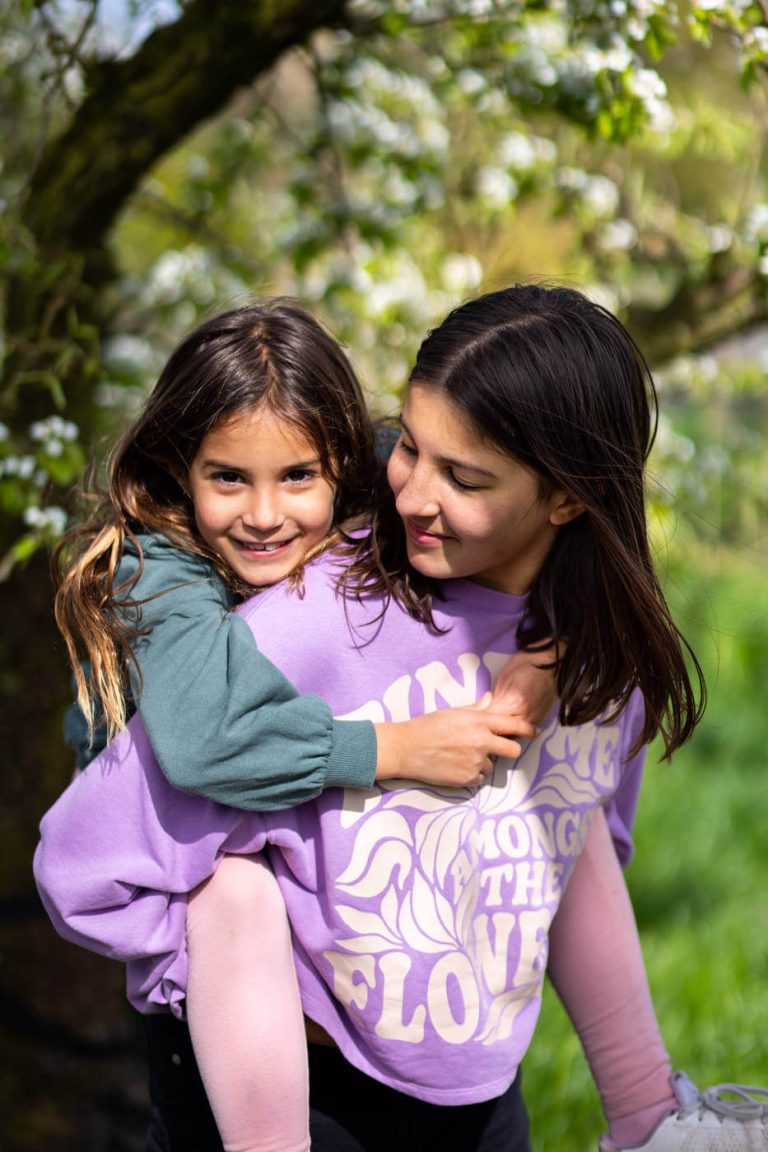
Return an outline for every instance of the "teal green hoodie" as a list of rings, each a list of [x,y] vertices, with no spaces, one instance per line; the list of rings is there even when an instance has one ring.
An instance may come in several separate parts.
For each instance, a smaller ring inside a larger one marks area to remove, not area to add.
[[[314,694],[300,694],[258,649],[246,623],[232,612],[232,595],[205,560],[173,546],[164,536],[139,535],[144,566],[128,596],[141,603],[140,628],[149,630],[132,644],[142,679],[132,674],[133,694],[160,766],[171,784],[184,791],[198,793],[233,807],[266,811],[291,807],[311,799],[330,786],[370,787],[375,777],[376,735],[370,721],[335,721],[328,706]],[[65,724],[65,737],[83,764],[101,748],[99,740],[88,746],[84,718],[71,709]],[[128,542],[115,584],[131,578],[140,564],[136,550]]]

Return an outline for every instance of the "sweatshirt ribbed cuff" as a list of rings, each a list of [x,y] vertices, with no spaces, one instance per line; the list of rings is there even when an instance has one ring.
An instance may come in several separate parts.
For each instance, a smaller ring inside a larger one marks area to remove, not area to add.
[[[375,779],[377,748],[376,733],[372,723],[368,721],[332,721],[332,747],[327,763],[327,772],[324,787],[350,787],[371,788]]]

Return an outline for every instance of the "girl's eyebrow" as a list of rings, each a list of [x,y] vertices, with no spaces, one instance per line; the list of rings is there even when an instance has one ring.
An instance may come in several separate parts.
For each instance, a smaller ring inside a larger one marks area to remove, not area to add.
[[[491,470],[483,468],[475,464],[460,460],[456,458],[452,458],[440,455],[436,458],[443,465],[464,471],[468,471],[492,480],[498,479],[497,474]],[[416,439],[402,415],[400,417],[400,424],[402,429],[414,442]]]
[[[207,458],[202,461],[202,467],[239,472],[245,472],[249,469],[231,461],[224,461],[211,458]],[[311,459],[293,462],[285,466],[281,471],[290,471],[304,469],[314,466],[320,466],[322,462],[319,455]]]
[[[201,462],[201,467],[206,468],[215,468],[223,470],[236,471],[240,471],[241,469],[230,461],[219,460],[212,458],[204,458]]]
[[[320,466],[322,462],[319,456],[313,458],[301,461],[293,462],[287,466],[284,470],[287,471],[309,468],[313,466]]]

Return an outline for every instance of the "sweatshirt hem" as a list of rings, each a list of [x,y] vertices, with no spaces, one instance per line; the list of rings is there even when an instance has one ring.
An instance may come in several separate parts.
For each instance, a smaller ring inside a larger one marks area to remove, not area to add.
[[[517,1077],[519,1064],[514,1066],[511,1073],[490,1081],[467,1086],[443,1089],[409,1079],[402,1079],[386,1073],[362,1058],[359,1048],[349,1042],[349,1036],[342,1030],[332,1029],[335,1021],[327,1019],[322,1011],[314,1011],[307,997],[303,996],[304,1013],[326,1030],[336,1044],[344,1059],[365,1075],[403,1094],[429,1103],[447,1107],[477,1104],[500,1097],[507,1091]],[[358,1028],[356,1034],[365,1042],[365,1032]]]

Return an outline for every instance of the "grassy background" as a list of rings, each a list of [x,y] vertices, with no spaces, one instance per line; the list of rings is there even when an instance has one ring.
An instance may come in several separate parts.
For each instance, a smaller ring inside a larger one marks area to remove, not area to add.
[[[692,543],[667,574],[667,591],[676,617],[704,666],[709,688],[709,707],[694,737],[668,765],[658,763],[658,748],[650,751],[636,829],[636,855],[627,872],[658,1017],[674,1067],[682,1067],[700,1087],[727,1081],[768,1085],[768,655],[768,604],[765,569],[756,553],[742,549],[736,554]],[[539,1027],[525,1062],[525,1094],[531,1116],[534,1152],[579,1152],[596,1148],[599,1133],[604,1129],[599,1102],[578,1042],[555,995],[548,987]]]

